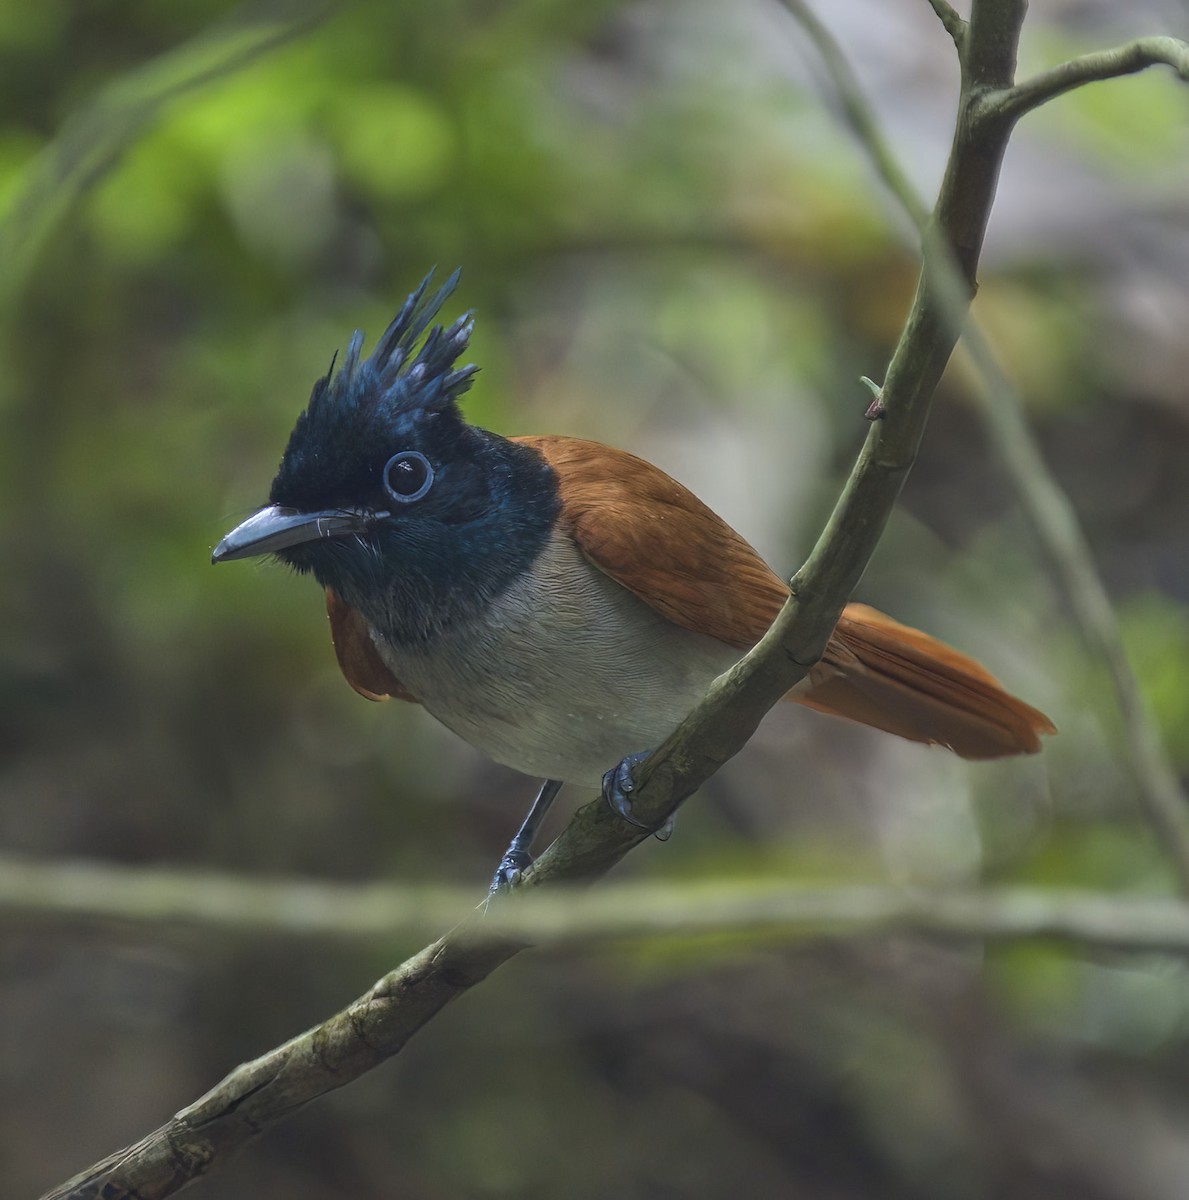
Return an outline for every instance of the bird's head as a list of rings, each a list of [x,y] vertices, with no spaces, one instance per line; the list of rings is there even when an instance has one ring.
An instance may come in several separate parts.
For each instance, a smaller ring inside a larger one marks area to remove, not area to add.
[[[556,490],[549,468],[534,452],[464,422],[456,401],[469,386],[478,368],[454,365],[468,344],[473,322],[466,313],[447,328],[428,326],[459,280],[457,270],[436,293],[426,296],[431,273],[409,297],[368,358],[360,359],[363,333],[355,332],[339,369],[318,380],[292,432],[269,495],[269,503],[226,535],[212,553],[213,562],[271,554],[335,591],[395,640],[420,639],[477,610],[531,564],[543,546],[557,512]]]

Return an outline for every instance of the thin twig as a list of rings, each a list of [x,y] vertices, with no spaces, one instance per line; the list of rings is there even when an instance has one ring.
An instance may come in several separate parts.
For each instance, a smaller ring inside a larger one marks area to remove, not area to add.
[[[1001,91],[987,93],[979,99],[979,113],[1016,120],[1027,112],[1069,91],[1086,84],[1133,74],[1155,65],[1166,65],[1172,68],[1182,80],[1189,81],[1189,43],[1167,36],[1152,36],[1138,39],[1115,48],[1086,54],[1058,65]]]
[[[1025,417],[1021,399],[1000,366],[986,337],[973,325],[967,331],[966,346],[979,380],[971,392],[1000,458],[1009,470],[1024,512],[1060,586],[1075,625],[1089,649],[1104,664],[1122,720],[1123,743],[1139,803],[1175,873],[1182,894],[1189,895],[1189,801],[1163,747],[1124,649],[1111,600],[1095,567],[1093,555],[1070,500],[1049,471]]]
[[[804,0],[781,0],[784,6],[809,35],[824,63],[835,88],[846,122],[859,140],[868,150],[877,172],[897,198],[903,203],[906,197],[914,197],[908,214],[916,227],[922,227],[928,218],[928,208],[915,194],[912,186],[880,130],[872,109],[866,100],[849,62],[837,41]]]
[[[967,29],[967,23],[946,0],[929,0],[931,6],[958,49],[962,50]]]
[[[1012,480],[1023,510],[1065,596],[1074,623],[1092,653],[1104,662],[1123,724],[1124,745],[1141,806],[1175,872],[1182,893],[1189,894],[1189,801],[1163,748],[1128,661],[1111,603],[1072,505],[1051,474],[1025,418],[1022,398],[1006,376],[978,322],[971,316],[962,333],[972,363],[971,392],[998,453]],[[810,19],[802,25],[818,50],[848,114],[849,125],[890,191],[919,229],[924,230],[923,202],[898,164],[840,46],[820,22]],[[1141,47],[1189,54],[1189,47],[1170,38],[1148,38],[1131,45]],[[1111,51],[1102,56],[1090,55],[1064,67],[1119,57],[1121,51]],[[1027,83],[991,95],[1002,98],[1029,87]],[[1062,78],[1063,66],[1036,78]],[[786,4],[801,19],[802,4],[786,0]],[[1130,70],[1168,59],[1151,57]],[[1084,74],[1078,83],[1109,76]],[[959,293],[959,281],[951,279],[948,291]],[[945,259],[938,258],[939,269],[946,270]]]
[[[923,229],[929,217],[928,208],[904,171],[883,132],[878,117],[866,97],[844,50],[830,31],[801,0],[781,0],[784,5],[799,23],[821,58],[847,119],[847,124],[866,153],[880,178],[909,217],[918,233]]]

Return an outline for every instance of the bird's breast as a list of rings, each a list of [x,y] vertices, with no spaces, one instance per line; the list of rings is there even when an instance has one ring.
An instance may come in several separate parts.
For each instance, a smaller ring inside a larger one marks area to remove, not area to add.
[[[482,615],[451,627],[431,642],[398,646],[374,639],[386,664],[433,716],[496,760],[528,774],[592,786],[625,755],[657,746],[701,698],[712,679],[741,655],[723,643],[676,626],[596,568],[563,531],[556,531],[531,568],[493,601]]]

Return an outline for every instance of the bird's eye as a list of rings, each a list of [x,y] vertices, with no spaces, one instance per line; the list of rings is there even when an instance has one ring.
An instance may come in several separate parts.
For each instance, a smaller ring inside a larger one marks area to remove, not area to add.
[[[402,451],[389,458],[383,470],[382,479],[385,490],[393,501],[403,504],[415,502],[424,497],[431,488],[434,478],[433,468],[426,457],[418,451]]]

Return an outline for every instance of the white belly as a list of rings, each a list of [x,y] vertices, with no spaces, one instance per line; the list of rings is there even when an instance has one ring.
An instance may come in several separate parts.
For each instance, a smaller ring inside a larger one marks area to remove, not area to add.
[[[453,629],[429,646],[393,648],[376,643],[390,669],[442,723],[496,760],[527,774],[593,786],[626,755],[656,747],[698,702],[712,680],[741,656],[719,641],[676,627],[595,568],[565,536],[555,535],[528,579],[515,585],[494,603],[484,622]]]

